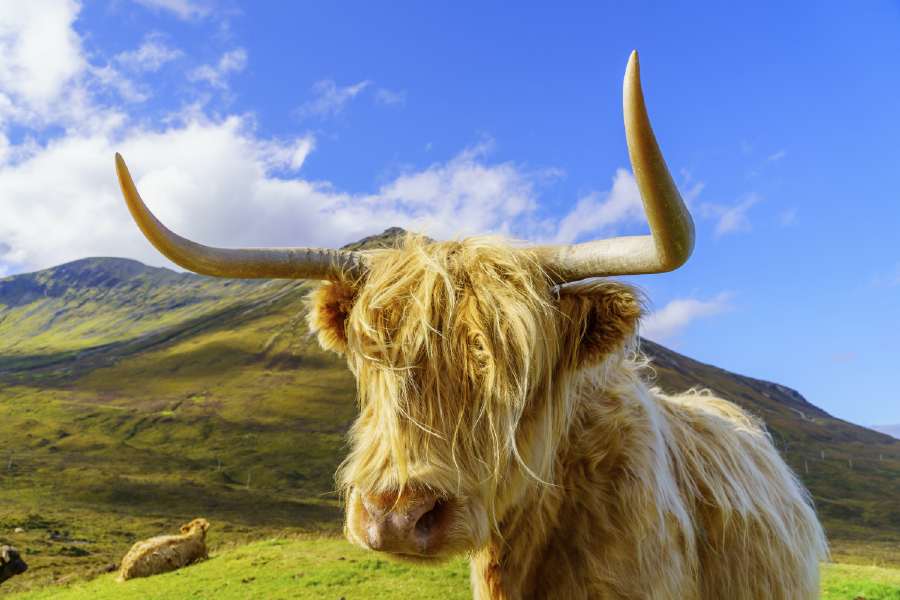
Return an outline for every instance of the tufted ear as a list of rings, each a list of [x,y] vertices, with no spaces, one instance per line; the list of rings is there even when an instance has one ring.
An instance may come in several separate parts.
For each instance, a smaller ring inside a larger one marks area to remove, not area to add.
[[[561,328],[567,347],[578,349],[572,356],[577,367],[602,360],[605,356],[618,351],[635,336],[640,319],[644,314],[644,295],[636,288],[619,282],[606,280],[595,280],[564,286],[559,290],[559,307],[563,321]]]
[[[347,338],[345,326],[345,322],[348,317],[357,293],[358,287],[349,283],[328,281],[323,283],[308,295],[307,304],[308,313],[307,321],[311,331],[315,333],[322,348],[333,351],[339,354],[345,354],[347,350]]]

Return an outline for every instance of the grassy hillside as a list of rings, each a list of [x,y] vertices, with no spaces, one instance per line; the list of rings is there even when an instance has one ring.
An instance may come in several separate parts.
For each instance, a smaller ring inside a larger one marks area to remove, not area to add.
[[[339,503],[333,492],[333,472],[345,454],[345,434],[356,413],[354,381],[342,361],[321,351],[307,335],[301,303],[312,284],[301,281],[255,281],[221,280],[157,269],[122,259],[88,259],[40,272],[0,279],[0,542],[16,545],[33,567],[28,574],[0,586],[0,595],[69,573],[87,573],[119,560],[135,540],[176,530],[181,524],[201,515],[214,523],[214,544],[222,546],[273,535],[338,534],[342,523]],[[667,390],[684,390],[699,383],[763,416],[789,462],[811,490],[825,519],[837,559],[864,563],[900,561],[900,441],[832,418],[785,387],[736,375],[694,361],[648,342],[644,348],[654,359],[658,385]],[[363,248],[389,241],[394,231],[362,241]]]
[[[114,581],[116,573],[103,574],[86,579],[74,579],[17,596],[20,600],[59,599],[122,600],[156,598],[171,600],[201,597],[218,599],[336,598],[383,600],[462,600],[471,598],[468,563],[460,557],[434,569],[385,561],[380,555],[355,549],[341,540],[328,539],[308,540],[273,539],[237,547],[224,548],[205,561],[176,572],[119,583]],[[823,597],[833,600],[900,600],[900,570],[869,566],[823,565],[822,580]]]

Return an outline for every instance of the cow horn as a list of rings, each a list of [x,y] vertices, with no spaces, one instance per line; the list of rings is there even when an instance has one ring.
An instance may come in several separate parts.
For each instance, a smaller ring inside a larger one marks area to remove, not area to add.
[[[651,230],[651,235],[614,238],[572,245],[533,248],[546,271],[556,283],[564,283],[594,277],[659,273],[675,270],[687,261],[694,248],[695,234],[693,221],[670,174],[651,128],[641,89],[638,56],[634,50],[627,65],[623,88],[624,117],[627,142],[632,166]]]
[[[133,218],[148,240],[164,255],[178,265],[193,272],[214,277],[253,279],[357,279],[363,275],[367,267],[365,257],[362,253],[314,248],[247,248],[231,249],[208,247],[183,238],[170,231],[147,209],[138,192],[122,157],[116,153],[116,167],[120,186]]]
[[[9,553],[12,548],[4,545],[4,546],[0,547],[0,564],[7,564],[10,560]]]

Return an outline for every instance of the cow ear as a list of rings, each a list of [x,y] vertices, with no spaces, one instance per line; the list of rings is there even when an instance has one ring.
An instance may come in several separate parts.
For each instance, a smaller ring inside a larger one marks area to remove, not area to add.
[[[576,349],[571,357],[578,367],[602,361],[608,355],[621,351],[625,345],[635,338],[640,319],[644,314],[644,294],[637,288],[618,282],[606,280],[596,280],[562,287],[559,291],[559,308],[563,320],[561,327],[566,348]]]
[[[345,324],[353,305],[358,289],[356,285],[343,282],[329,282],[323,283],[310,294],[307,300],[307,306],[308,312],[307,321],[311,331],[315,333],[322,348],[344,355],[347,351],[348,342]]]

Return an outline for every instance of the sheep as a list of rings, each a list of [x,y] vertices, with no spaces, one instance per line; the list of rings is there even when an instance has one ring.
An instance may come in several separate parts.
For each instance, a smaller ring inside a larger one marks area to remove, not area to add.
[[[121,573],[116,581],[121,582],[135,578],[148,576],[178,569],[184,566],[207,558],[208,554],[205,542],[206,532],[210,525],[204,518],[198,518],[181,527],[182,535],[156,537],[135,543],[123,559]]]

